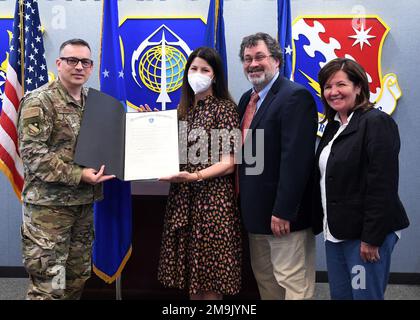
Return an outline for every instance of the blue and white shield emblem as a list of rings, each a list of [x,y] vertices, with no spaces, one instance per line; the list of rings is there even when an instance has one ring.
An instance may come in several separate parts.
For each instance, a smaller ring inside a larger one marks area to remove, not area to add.
[[[179,99],[185,65],[189,55],[193,50],[203,44],[205,25],[202,19],[197,18],[167,19],[142,19],[128,18],[121,23],[120,30],[123,45],[124,69],[127,98],[127,103],[129,107],[135,108],[146,103],[161,110],[176,109]]]

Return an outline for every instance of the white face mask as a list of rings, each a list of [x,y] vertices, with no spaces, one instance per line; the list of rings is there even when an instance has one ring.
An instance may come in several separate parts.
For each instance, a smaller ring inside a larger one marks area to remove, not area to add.
[[[198,72],[194,73],[188,74],[188,82],[195,94],[198,94],[204,92],[211,86],[212,82],[212,78],[206,75],[204,75]]]

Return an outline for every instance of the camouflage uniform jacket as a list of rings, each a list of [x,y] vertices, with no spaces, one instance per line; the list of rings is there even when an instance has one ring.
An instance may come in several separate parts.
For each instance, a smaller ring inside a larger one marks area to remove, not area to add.
[[[73,162],[75,147],[83,113],[87,94],[87,88],[82,88],[82,99],[80,104],[71,96],[58,79],[26,95],[22,100],[20,105],[18,123],[19,147],[20,154],[23,161],[24,173],[24,185],[22,194],[23,202],[40,205],[56,205],[65,206],[87,204],[102,199],[102,185],[93,186],[81,181],[82,167]]]

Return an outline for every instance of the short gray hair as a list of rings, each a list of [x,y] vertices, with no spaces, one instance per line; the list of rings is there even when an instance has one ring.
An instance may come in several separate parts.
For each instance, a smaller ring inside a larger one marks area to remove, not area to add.
[[[279,67],[283,66],[283,59],[282,50],[279,45],[278,41],[266,33],[259,32],[255,34],[244,37],[241,44],[239,56],[242,62],[244,61],[244,52],[245,48],[255,47],[258,43],[258,41],[264,41],[270,53],[273,57],[279,61]]]

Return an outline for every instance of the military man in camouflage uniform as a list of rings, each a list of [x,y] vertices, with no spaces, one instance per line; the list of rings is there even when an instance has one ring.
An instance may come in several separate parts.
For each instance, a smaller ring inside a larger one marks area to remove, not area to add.
[[[73,162],[74,151],[86,100],[87,90],[83,85],[92,73],[93,64],[89,45],[82,39],[72,39],[63,43],[60,48],[60,56],[56,61],[58,72],[58,79],[26,95],[21,101],[18,124],[19,140],[19,150],[24,164],[23,213],[23,222],[21,227],[24,265],[30,276],[30,284],[27,295],[27,299],[79,299],[85,283],[91,272],[91,251],[93,239],[93,202],[102,199],[101,182],[114,178],[104,174],[104,165],[98,170],[81,167]]]

